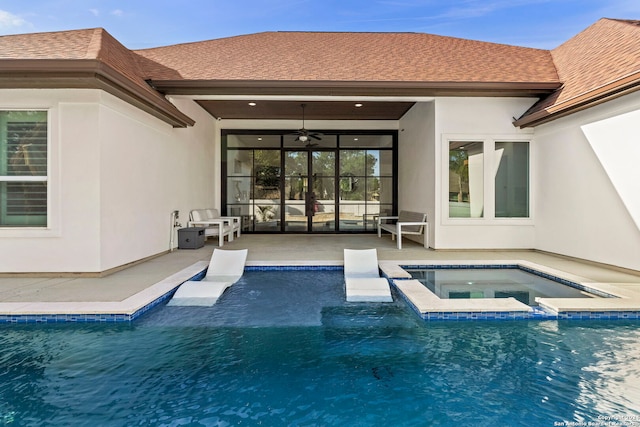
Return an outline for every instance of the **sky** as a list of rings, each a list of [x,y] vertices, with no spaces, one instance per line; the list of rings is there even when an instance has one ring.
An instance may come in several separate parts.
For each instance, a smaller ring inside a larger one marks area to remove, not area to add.
[[[601,18],[640,19],[640,0],[261,0],[0,0],[0,35],[80,29],[102,27],[129,49],[141,49],[270,31],[417,32],[536,48],[552,50]]]

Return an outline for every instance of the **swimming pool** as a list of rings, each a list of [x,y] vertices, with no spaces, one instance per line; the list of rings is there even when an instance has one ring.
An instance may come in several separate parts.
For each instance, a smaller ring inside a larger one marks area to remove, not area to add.
[[[597,422],[609,417],[625,420],[640,420],[640,354],[636,351],[640,336],[639,321],[564,321],[424,322],[399,299],[389,304],[345,303],[341,270],[288,272],[286,283],[276,271],[250,271],[212,307],[161,307],[134,322],[119,324],[0,325],[0,423],[7,425],[271,425],[376,426],[380,425],[503,426],[553,425],[557,422]]]
[[[512,297],[527,305],[536,306],[536,298],[593,298],[597,296],[580,289],[567,285],[515,268],[495,268],[461,269],[407,268],[412,277],[418,280],[439,298],[450,299],[488,298],[505,298]]]

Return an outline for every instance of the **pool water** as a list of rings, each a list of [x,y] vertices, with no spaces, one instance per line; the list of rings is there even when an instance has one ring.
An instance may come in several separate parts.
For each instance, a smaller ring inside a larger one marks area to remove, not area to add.
[[[432,292],[442,299],[499,298],[505,298],[512,297],[525,304],[532,306],[538,305],[534,299],[538,297],[549,298],[594,298],[595,296],[579,289],[515,268],[448,269],[424,269],[406,269],[411,275],[422,283]]]
[[[557,422],[597,422],[605,417],[640,420],[640,323],[631,321],[540,321],[424,322],[398,297],[393,304],[345,303],[341,271],[307,272],[254,272],[247,272],[241,281],[228,290],[214,307],[162,307],[130,324],[4,325],[0,329],[0,425],[25,425],[178,426],[182,425],[351,426],[514,426],[553,425]]]

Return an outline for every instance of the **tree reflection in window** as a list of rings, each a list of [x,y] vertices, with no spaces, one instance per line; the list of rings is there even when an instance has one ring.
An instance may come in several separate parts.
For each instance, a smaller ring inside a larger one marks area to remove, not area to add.
[[[449,146],[449,218],[481,218],[484,213],[483,164],[484,160],[483,142],[465,141],[450,141]]]

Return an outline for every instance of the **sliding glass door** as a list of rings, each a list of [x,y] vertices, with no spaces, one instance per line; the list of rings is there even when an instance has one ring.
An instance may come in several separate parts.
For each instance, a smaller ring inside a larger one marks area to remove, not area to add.
[[[225,160],[223,164],[223,209],[227,214],[242,217],[244,232],[334,233],[339,232],[371,232],[375,230],[374,220],[377,215],[394,213],[396,201],[394,166],[396,136],[394,132],[385,132],[368,134],[342,133],[323,134],[321,141],[313,145],[303,146],[290,135],[259,132],[226,131],[223,135]]]

